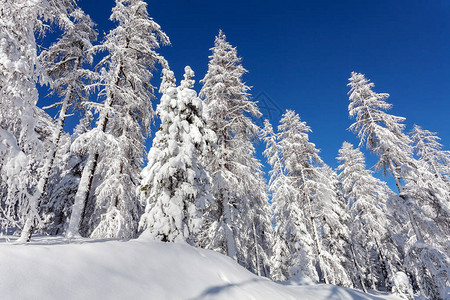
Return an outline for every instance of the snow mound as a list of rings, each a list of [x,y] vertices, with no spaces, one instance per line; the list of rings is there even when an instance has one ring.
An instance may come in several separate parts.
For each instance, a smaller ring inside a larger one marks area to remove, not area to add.
[[[141,239],[128,241],[108,240],[72,240],[70,244],[62,238],[36,237],[33,242],[25,245],[4,242],[0,243],[0,294],[2,299],[172,299],[268,299],[273,300],[306,299],[400,299],[392,295],[379,294],[375,295],[365,294],[359,291],[328,285],[310,285],[300,286],[281,284],[253,275],[228,257],[211,251],[195,248],[185,244],[155,242]]]

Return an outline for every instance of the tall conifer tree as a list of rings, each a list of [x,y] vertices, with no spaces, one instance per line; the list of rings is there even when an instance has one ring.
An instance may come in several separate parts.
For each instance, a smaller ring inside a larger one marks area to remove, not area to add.
[[[197,244],[197,238],[203,228],[202,214],[209,202],[210,177],[205,168],[202,160],[209,136],[203,116],[203,104],[193,89],[194,85],[194,73],[190,67],[186,67],[184,79],[178,88],[169,85],[165,89],[160,103],[157,108],[157,114],[161,119],[161,123],[148,156],[149,160],[147,167],[143,170],[142,191],[142,197],[146,204],[145,212],[140,221],[140,228],[144,231],[141,236],[169,242],[178,241],[186,241],[193,245]],[[165,76],[174,76],[170,71],[165,70]],[[163,78],[163,84],[169,81]]]
[[[405,246],[405,267],[414,277],[421,291],[424,296],[439,299],[443,299],[450,280],[450,275],[448,251],[448,240],[439,228],[434,215],[430,215],[429,211],[425,208],[433,201],[440,201],[427,170],[422,167],[418,161],[413,158],[413,151],[410,138],[404,132],[404,118],[391,115],[385,112],[393,106],[385,101],[389,97],[388,93],[378,94],[373,91],[374,84],[368,81],[363,74],[352,72],[349,85],[351,89],[349,93],[350,97],[349,112],[350,116],[355,118],[355,122],[349,128],[357,134],[361,141],[360,145],[364,144],[380,158],[376,167],[393,175],[400,197],[403,203],[402,207],[409,220],[409,227],[413,232],[412,236],[408,236],[408,241]]]
[[[9,219],[14,218],[19,222],[15,225],[21,229],[21,241],[29,241],[33,228],[41,224],[39,198],[43,192],[41,184],[37,186],[41,164],[40,158],[50,146],[45,136],[45,129],[39,123],[46,123],[46,117],[36,106],[38,99],[38,92],[36,86],[38,81],[45,82],[45,76],[41,65],[38,59],[37,47],[35,35],[38,32],[44,33],[45,26],[53,22],[63,24],[76,4],[70,0],[56,1],[2,0],[0,4],[1,8],[0,13],[0,41],[0,55],[1,59],[0,66],[0,125],[8,142],[9,154],[16,153],[15,158],[22,157],[20,165],[21,171],[14,174],[28,174],[26,179],[17,180],[9,177],[13,174],[5,168],[8,163],[5,159],[0,167],[3,171],[7,185],[3,186],[6,196],[0,200],[2,208],[9,207],[19,208],[20,213],[4,214],[4,218]]]
[[[247,72],[241,64],[241,59],[237,55],[236,48],[231,46],[226,40],[225,35],[221,30],[216,38],[206,75],[202,81],[203,85],[200,94],[207,106],[207,126],[216,134],[216,142],[210,154],[206,159],[206,164],[212,177],[212,195],[215,201],[207,213],[209,221],[209,232],[204,241],[204,247],[210,248],[226,254],[256,273],[262,273],[262,265],[267,264],[270,251],[268,243],[272,229],[267,213],[268,201],[263,180],[260,161],[255,158],[255,149],[252,143],[253,139],[257,137],[259,129],[252,120],[251,115],[258,117],[262,115],[254,102],[249,99],[249,88],[242,80],[242,76]]]
[[[83,235],[95,237],[103,237],[129,238],[136,235],[140,211],[140,207],[136,190],[140,182],[140,170],[144,153],[144,136],[148,134],[150,125],[154,115],[151,103],[154,88],[150,83],[155,65],[159,63],[165,66],[167,62],[154,50],[160,47],[160,42],[165,45],[170,41],[158,24],[148,15],[146,2],[139,0],[117,0],[110,19],[117,22],[117,27],[109,32],[102,45],[95,48],[99,51],[107,51],[106,56],[99,62],[100,78],[98,85],[100,89],[99,95],[104,99],[103,104],[93,106],[100,113],[96,128],[80,136],[71,147],[73,151],[89,154],[89,158],[83,172],[75,199],[67,233],[68,237],[80,235],[80,225]]]
[[[339,152],[338,160],[342,163],[338,168],[341,172],[339,176],[352,220],[351,225],[351,245],[352,256],[356,270],[353,275],[353,281],[364,290],[368,287],[372,289],[388,288],[392,289],[396,272],[401,270],[400,257],[391,235],[388,224],[392,226],[399,226],[389,216],[386,209],[388,200],[393,193],[385,183],[374,177],[370,171],[366,169],[364,155],[359,149],[354,149],[352,144],[344,142]]]

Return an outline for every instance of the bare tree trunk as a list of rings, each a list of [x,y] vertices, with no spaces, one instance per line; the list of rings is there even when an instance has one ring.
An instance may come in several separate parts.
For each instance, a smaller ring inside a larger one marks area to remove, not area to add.
[[[94,175],[95,174],[99,159],[99,153],[95,151],[90,151],[87,163],[83,170],[82,176],[80,182],[75,198],[70,219],[68,228],[65,234],[67,238],[79,237],[80,235],[79,230],[80,226],[84,220],[86,213],[86,208],[89,197],[89,193],[91,189]],[[108,122],[108,117],[104,115],[99,122],[99,126],[104,133]]]
[[[237,253],[235,239],[232,224],[231,216],[230,205],[228,201],[228,197],[223,196],[222,194],[223,217],[224,223],[224,229],[227,247],[227,255],[237,261]]]
[[[260,258],[258,248],[258,239],[257,239],[255,223],[253,221],[253,233],[254,237],[255,253],[256,266],[255,266],[257,271],[257,275],[260,276],[261,276],[261,271]]]
[[[355,252],[354,254],[354,249],[352,243],[350,246],[352,257],[353,263],[354,261],[355,269],[356,269],[358,278],[360,282],[362,288],[365,293],[367,293],[367,290],[364,283],[364,280],[363,280],[359,265],[357,262]]]

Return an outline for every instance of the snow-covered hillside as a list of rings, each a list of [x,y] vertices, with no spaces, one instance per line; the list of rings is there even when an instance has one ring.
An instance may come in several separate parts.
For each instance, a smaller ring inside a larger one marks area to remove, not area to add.
[[[166,243],[143,240],[120,241],[116,240],[74,240],[69,244],[61,238],[44,238],[36,237],[33,242],[25,245],[2,241],[0,245],[0,299],[7,299],[183,299],[268,299],[272,300],[305,299],[399,299],[391,295],[370,295],[354,290],[328,285],[305,285],[301,286],[277,284],[265,278],[257,277],[240,266],[228,257],[208,250],[194,248],[185,244]]]

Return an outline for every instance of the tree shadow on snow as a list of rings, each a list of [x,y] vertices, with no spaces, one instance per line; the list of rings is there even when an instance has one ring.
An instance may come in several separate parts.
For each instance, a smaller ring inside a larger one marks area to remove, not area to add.
[[[207,289],[202,293],[198,296],[190,299],[188,300],[199,300],[208,297],[216,296],[228,289],[236,287],[241,287],[248,284],[259,281],[257,280],[259,279],[253,279],[238,283],[230,283],[222,285],[214,286],[211,287]]]

